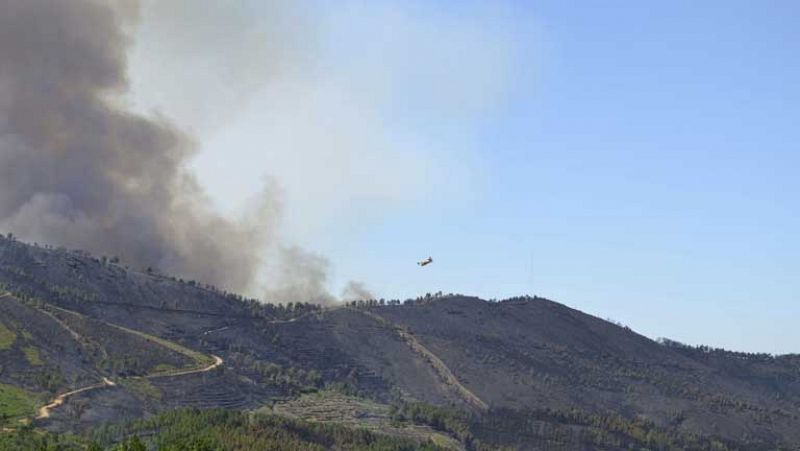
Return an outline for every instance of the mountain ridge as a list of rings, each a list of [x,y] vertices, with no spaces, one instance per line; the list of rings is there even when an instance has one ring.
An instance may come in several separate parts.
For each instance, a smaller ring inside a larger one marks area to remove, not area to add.
[[[48,418],[33,423],[53,431],[86,430],[106,421],[130,421],[180,407],[255,409],[293,399],[308,391],[335,390],[396,407],[408,417],[429,421],[415,405],[438,406],[445,411],[420,409],[436,417],[453,408],[468,426],[472,438],[525,449],[526,442],[550,441],[548,434],[564,435],[563,449],[601,439],[618,444],[644,443],[632,431],[646,431],[686,443],[698,437],[710,445],[714,439],[731,449],[765,449],[800,442],[800,356],[738,353],[684,345],[668,340],[661,344],[633,331],[544,298],[520,297],[493,303],[461,295],[428,296],[402,302],[363,301],[326,309],[300,302],[279,306],[264,304],[194,282],[126,268],[116,262],[80,252],[25,244],[0,237],[0,289],[14,293],[15,302],[0,302],[1,322],[18,337],[8,349],[0,349],[0,383],[36,392],[39,404],[84,382],[97,383],[105,377],[118,383],[114,386],[75,395]],[[133,346],[136,333],[169,343],[205,356],[216,356],[225,362],[205,373],[124,383],[118,381],[142,376],[157,367],[186,366],[155,341]],[[25,348],[35,348],[46,365],[26,364]],[[54,374],[35,385],[26,377],[46,370]],[[108,352],[129,356],[109,363]],[[84,316],[83,323],[60,310]],[[149,346],[146,355],[134,351],[140,346]],[[58,342],[64,349],[59,351],[51,344]]]

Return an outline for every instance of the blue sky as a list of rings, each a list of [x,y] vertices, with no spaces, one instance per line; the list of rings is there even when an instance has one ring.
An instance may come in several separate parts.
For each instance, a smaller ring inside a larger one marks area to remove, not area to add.
[[[242,97],[230,92],[217,103],[231,110],[213,127],[201,127],[208,119],[167,94],[173,107],[151,100],[171,88],[153,74],[165,68],[148,50],[146,32],[132,58],[133,96],[144,105],[160,105],[186,126],[198,130],[199,152],[193,167],[221,210],[240,211],[269,175],[284,189],[286,238],[327,257],[331,262],[330,289],[335,292],[349,279],[362,280],[380,296],[405,298],[437,290],[500,298],[526,293],[544,296],[596,315],[619,321],[646,335],[748,351],[799,352],[800,243],[798,118],[800,99],[800,6],[795,2],[369,2],[317,2],[276,15],[270,7],[256,6],[252,14],[271,18],[262,27],[281,27],[280,34],[265,37],[284,46],[248,68],[260,82]],[[430,254],[435,263],[421,270],[413,262]]]

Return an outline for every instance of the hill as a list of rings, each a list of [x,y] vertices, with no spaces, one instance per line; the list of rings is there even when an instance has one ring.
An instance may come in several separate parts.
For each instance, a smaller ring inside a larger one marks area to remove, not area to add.
[[[301,302],[283,306],[263,304],[193,281],[183,281],[149,271],[127,268],[114,258],[95,257],[82,252],[26,244],[5,237],[0,240],[0,314],[0,409],[8,429],[18,429],[24,420],[54,433],[73,432],[90,436],[103,423],[135,422],[176,408],[254,411],[351,428],[394,430],[398,440],[431,441],[469,449],[495,449],[501,445],[515,449],[773,449],[800,445],[800,355],[774,356],[689,347],[672,341],[656,342],[627,329],[546,299],[526,297],[494,302],[454,295],[385,302],[366,301],[327,310]],[[77,390],[43,416],[40,409],[59,395]]]

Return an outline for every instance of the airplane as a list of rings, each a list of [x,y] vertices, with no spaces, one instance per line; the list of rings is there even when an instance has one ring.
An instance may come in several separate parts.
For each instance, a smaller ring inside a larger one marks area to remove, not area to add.
[[[422,267],[423,267],[433,262],[432,256],[431,258],[430,255],[427,259],[417,262],[418,265]]]

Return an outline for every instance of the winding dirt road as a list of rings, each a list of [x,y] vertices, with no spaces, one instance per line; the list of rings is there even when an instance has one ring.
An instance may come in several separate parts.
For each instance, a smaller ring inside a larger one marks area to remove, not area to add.
[[[44,419],[49,418],[52,410],[64,404],[68,398],[78,394],[87,392],[93,390],[117,386],[117,384],[104,376],[101,383],[95,384],[68,392],[57,396],[48,404],[39,408],[36,419]],[[159,374],[144,376],[133,377],[130,379],[151,379],[167,377],[175,377],[208,372],[213,370],[223,365],[224,360],[218,356],[212,355],[214,362],[210,365],[201,369],[187,370],[170,373]]]
[[[102,382],[74,390],[57,396],[48,404],[38,409],[36,419],[44,419],[49,418],[52,410],[64,404],[68,398],[88,391],[117,386],[117,384],[104,376]],[[210,365],[200,368],[161,373],[143,376],[132,377],[129,379],[150,379],[170,377],[176,377],[208,372],[213,370],[224,364],[224,360],[218,356],[210,355],[213,361]],[[171,350],[185,355],[191,358],[196,358],[201,354],[197,352],[160,338],[150,336],[144,333],[113,324],[105,322],[106,325],[116,328],[125,332],[141,336]],[[50,312],[45,309],[39,308],[39,310],[51,317],[62,327],[68,331],[80,344],[81,336]],[[57,307],[51,307],[66,313],[82,316],[81,314]]]
[[[71,397],[85,392],[117,386],[115,382],[104,376],[102,382],[77,389],[58,395],[47,404],[38,408],[35,420],[50,418],[52,410],[61,406]],[[173,372],[134,377],[130,379],[150,379],[170,377],[177,377],[208,372],[216,369],[224,364],[224,360],[219,356],[211,355],[213,362],[204,368],[185,370],[177,370]],[[82,340],[80,335],[52,313],[42,308],[36,308],[51,318],[61,327],[67,331],[79,344]],[[134,334],[143,336],[148,339],[152,339],[163,346],[166,340],[150,337],[143,333],[112,324],[106,323],[108,325]],[[186,349],[173,349],[169,346],[165,346],[172,351],[182,353],[192,357],[197,352]],[[7,297],[12,297],[12,293],[0,292],[0,301]],[[51,306],[66,313],[84,316],[75,312]],[[3,427],[0,431],[4,433],[14,431],[14,429]]]
[[[103,381],[100,383],[92,385],[68,392],[57,396],[48,404],[39,408],[36,419],[42,419],[49,418],[51,410],[61,406],[66,400],[68,398],[77,394],[96,389],[116,386],[116,383],[105,377],[103,377]]]

